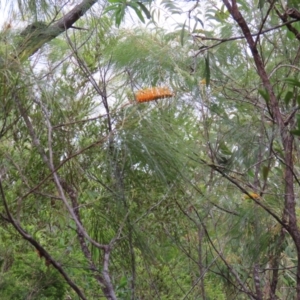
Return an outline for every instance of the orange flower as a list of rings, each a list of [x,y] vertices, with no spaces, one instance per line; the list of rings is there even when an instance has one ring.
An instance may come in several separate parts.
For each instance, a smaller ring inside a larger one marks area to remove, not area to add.
[[[166,87],[152,87],[154,88],[149,88],[137,91],[135,95],[137,102],[146,102],[156,100],[162,98],[168,98],[173,96],[173,93]]]
[[[246,199],[250,199],[250,195],[253,199],[258,200],[260,199],[260,196],[257,194],[253,192],[249,192],[249,195],[246,194],[245,193],[243,198]]]

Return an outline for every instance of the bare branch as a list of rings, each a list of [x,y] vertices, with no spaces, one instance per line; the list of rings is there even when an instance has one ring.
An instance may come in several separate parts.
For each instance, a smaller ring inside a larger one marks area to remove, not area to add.
[[[241,39],[245,39],[245,35],[228,38],[220,38],[208,37],[200,35],[193,35],[193,37],[198,38],[202,40],[205,40],[218,41],[219,43],[209,46],[206,46],[195,54],[195,56],[197,56],[201,53],[203,53],[203,52],[220,45],[221,44],[227,42]],[[289,20],[291,21],[287,21],[282,24],[278,25],[268,29],[263,30],[260,32],[256,32],[258,33],[251,34],[251,36],[258,36],[283,27],[291,24],[297,22],[297,20]]]

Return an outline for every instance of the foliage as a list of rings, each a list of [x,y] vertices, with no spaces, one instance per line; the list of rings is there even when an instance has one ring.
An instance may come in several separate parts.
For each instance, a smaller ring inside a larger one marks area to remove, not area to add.
[[[239,1],[237,7],[224,0],[222,6],[211,2],[183,1],[187,9],[182,9],[179,2],[164,0],[159,7],[154,1],[133,1],[111,1],[93,10],[94,1],[84,1],[70,10],[71,22],[61,10],[48,10],[49,2],[18,2],[22,13],[17,17],[36,22],[22,30],[13,30],[6,23],[1,33],[0,60],[0,194],[0,298],[7,299],[170,299],[292,299],[300,296],[300,277],[297,273],[300,241],[298,196],[299,190],[299,114],[298,19],[288,22],[287,8],[276,2]],[[149,87],[164,87],[162,100],[140,103],[139,92],[151,92],[147,99],[158,98]],[[131,9],[143,23],[150,17],[147,26],[126,27],[126,17]],[[163,10],[165,20],[180,18],[176,25],[166,29],[158,26]]]

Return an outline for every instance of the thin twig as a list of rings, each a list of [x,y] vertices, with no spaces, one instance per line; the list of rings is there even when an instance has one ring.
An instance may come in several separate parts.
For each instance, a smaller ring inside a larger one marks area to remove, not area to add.
[[[206,46],[194,55],[195,57],[202,53],[223,43],[227,42],[241,39],[245,39],[245,35],[228,38],[217,38],[209,37],[198,35],[193,35],[193,37],[199,38],[203,40],[219,41],[220,42],[216,44],[211,46]],[[293,23],[297,22],[299,20],[291,20],[281,24],[268,29],[262,31],[257,33],[251,34],[251,36],[257,36],[280,28]]]

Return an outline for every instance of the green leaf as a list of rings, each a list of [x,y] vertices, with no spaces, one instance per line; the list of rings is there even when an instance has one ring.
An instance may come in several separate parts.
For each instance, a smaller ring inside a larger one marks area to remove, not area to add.
[[[294,87],[300,87],[300,82],[297,80],[293,78],[287,78],[282,80],[284,81],[282,82],[285,82]]]
[[[296,116],[298,129],[300,130],[300,116],[298,113]]]
[[[291,30],[286,29],[286,34],[288,39],[292,40],[295,39],[295,34],[290,31]]]
[[[126,277],[124,275],[120,280],[120,282],[117,288],[117,289],[121,289],[125,287],[126,287],[126,286],[128,282]]]
[[[151,18],[151,15],[149,11],[145,6],[143,3],[139,2],[136,3],[140,6],[140,7],[146,16],[148,20],[149,19]]]
[[[270,97],[267,91],[262,89],[258,89],[258,93],[264,98],[267,103],[269,103],[270,99]]]
[[[115,12],[118,8],[118,5],[114,4],[116,5],[111,5],[105,8],[103,12],[105,14],[109,12],[110,11],[115,10]]]
[[[285,96],[284,101],[287,106],[289,104],[291,99],[292,99],[293,95],[293,92],[292,91],[288,91]]]
[[[223,155],[232,155],[232,152],[227,146],[224,142],[220,142],[219,147],[220,150]]]
[[[216,11],[215,14],[214,18],[218,21],[222,23],[227,19],[228,19],[229,15],[230,15],[229,11],[225,10],[225,6],[223,5],[222,4],[221,10]]]
[[[300,136],[300,130],[298,129],[294,130],[291,130],[290,133],[297,136]]]
[[[271,168],[267,166],[263,166],[262,169],[263,179],[266,181],[267,180],[270,169]]]
[[[263,9],[264,6],[266,1],[264,0],[259,0],[258,7],[259,9]]]
[[[208,87],[210,83],[210,68],[209,53],[207,53],[207,57],[205,59],[205,73],[204,73],[206,81],[206,86]]]
[[[204,24],[201,19],[200,19],[197,17],[195,17],[195,20],[199,22],[204,29]]]
[[[127,6],[129,6],[134,9],[137,15],[142,22],[145,23],[144,17],[143,16],[140,10],[139,9],[138,5],[136,3],[132,2],[127,4],[129,5]]]
[[[180,40],[182,47],[184,44],[184,39],[185,31],[185,27],[186,21],[185,21],[182,28],[180,35]]]
[[[115,13],[115,17],[116,17],[115,21],[117,26],[119,27],[123,18],[125,14],[125,9],[123,5],[122,7],[118,7],[118,8]]]

